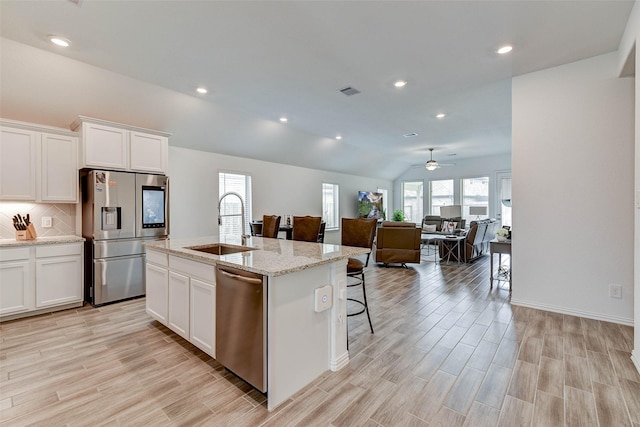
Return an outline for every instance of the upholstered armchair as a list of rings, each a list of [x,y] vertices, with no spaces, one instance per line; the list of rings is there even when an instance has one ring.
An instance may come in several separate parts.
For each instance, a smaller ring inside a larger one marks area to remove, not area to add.
[[[398,263],[405,267],[407,263],[420,263],[421,235],[421,228],[418,228],[415,223],[401,222],[383,222],[381,226],[378,228],[375,258],[376,262],[385,264]]]

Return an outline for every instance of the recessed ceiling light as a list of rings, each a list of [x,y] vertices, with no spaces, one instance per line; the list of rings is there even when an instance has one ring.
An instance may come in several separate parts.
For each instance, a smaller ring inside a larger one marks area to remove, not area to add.
[[[438,119],[442,119],[447,116],[446,115],[445,113],[439,113],[434,116]]]
[[[511,52],[513,48],[511,45],[507,45],[500,47],[496,52],[499,54],[505,54]]]
[[[203,87],[199,87],[195,90],[199,93],[201,94],[205,94],[209,91],[205,88]]]
[[[59,46],[63,47],[67,47],[71,44],[69,40],[58,36],[53,35],[49,35],[48,37],[51,42]]]
[[[288,119],[285,117],[280,117],[280,122],[284,123],[288,122]]]
[[[408,138],[414,137],[418,136],[418,133],[412,132],[410,133],[404,134],[403,137]]]
[[[407,81],[405,80],[399,80],[395,82],[394,81],[394,86],[400,88],[400,87],[404,87],[407,83]]]
[[[342,136],[340,135],[338,135],[334,138],[337,140],[341,140],[342,138]]]

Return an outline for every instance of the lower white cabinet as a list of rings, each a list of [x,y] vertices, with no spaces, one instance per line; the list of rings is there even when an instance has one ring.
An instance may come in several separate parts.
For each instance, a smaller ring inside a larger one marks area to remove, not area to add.
[[[0,249],[0,318],[13,317],[20,315],[38,314],[58,307],[65,308],[72,305],[83,305],[83,265],[82,261],[83,243],[79,243],[37,245]]]
[[[34,304],[30,252],[28,248],[18,248],[14,249],[5,249],[0,252],[0,316],[5,315],[26,312],[34,308]]]
[[[190,277],[171,271],[169,274],[168,324],[169,328],[173,330],[179,335],[188,340],[190,338],[189,333],[189,326],[190,318],[189,314],[190,302]]]
[[[147,250],[146,263],[146,310],[148,314],[208,354],[215,358],[215,271],[214,266],[175,256],[168,256],[152,250]]]
[[[82,301],[82,263],[80,258],[76,256],[64,256],[62,257],[53,257],[40,259],[36,259],[36,307],[38,308],[78,301]]]
[[[167,268],[160,265],[152,264],[147,258],[146,269],[146,309],[147,313],[160,322],[167,325],[168,313],[168,279],[169,277]]]
[[[216,332],[215,321],[216,294],[214,285],[195,279],[191,279],[191,289],[190,341],[199,348],[215,358],[215,350],[216,346],[215,337]]]

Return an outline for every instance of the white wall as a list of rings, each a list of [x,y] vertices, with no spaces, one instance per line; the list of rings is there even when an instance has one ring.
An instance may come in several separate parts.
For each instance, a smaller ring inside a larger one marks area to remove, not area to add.
[[[634,161],[633,78],[617,78],[617,55],[613,53],[513,78],[512,86],[513,226],[517,231],[517,238],[513,243],[513,263],[514,279],[512,303],[627,324],[633,324],[633,179]],[[608,284],[622,284],[622,299],[610,298]]]
[[[259,219],[265,214],[317,215],[322,215],[321,184],[325,182],[339,184],[340,206],[340,217],[355,217],[357,213],[357,196],[359,190],[375,191],[378,187],[391,189],[392,182],[373,178],[367,178],[305,168],[176,147],[169,147],[169,156],[171,234],[172,238],[181,238],[217,234],[218,171],[222,170],[242,172],[252,175],[253,218]],[[340,243],[340,231],[326,231],[325,243]]]
[[[635,201],[636,207],[634,215],[635,235],[634,242],[634,279],[635,305],[634,349],[632,353],[632,360],[640,373],[640,85],[635,85]],[[621,75],[636,75],[640,67],[640,56],[637,52],[637,45],[640,38],[640,3],[636,1],[623,35],[619,49],[619,67]]]
[[[431,172],[426,170],[422,165],[411,168],[397,178],[394,182],[393,188],[394,192],[393,204],[393,208],[390,207],[390,211],[401,208],[402,200],[401,201],[402,194],[401,185],[403,181],[411,181],[424,180],[424,202],[423,211],[426,216],[428,207],[428,189],[430,180],[437,180],[454,179],[455,204],[461,204],[461,197],[460,180],[466,178],[489,177],[489,217],[496,217],[495,198],[495,192],[496,172],[511,171],[511,155],[505,154],[501,155],[461,160],[438,160],[442,163],[455,163],[455,166],[444,166]]]

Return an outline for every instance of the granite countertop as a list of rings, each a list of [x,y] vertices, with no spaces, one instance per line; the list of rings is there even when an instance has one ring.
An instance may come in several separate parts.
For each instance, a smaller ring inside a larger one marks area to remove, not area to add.
[[[0,248],[9,247],[31,246],[34,245],[59,244],[84,242],[86,240],[82,237],[71,235],[66,236],[40,237],[33,240],[0,239]]]
[[[215,236],[188,239],[171,239],[160,242],[149,242],[144,244],[148,250],[153,250],[194,260],[203,263],[224,265],[269,276],[278,276],[291,273],[324,264],[328,264],[340,260],[345,260],[350,257],[367,254],[371,249],[330,244],[314,243],[270,238],[252,237],[248,240],[246,247],[256,248],[253,250],[225,255],[215,255],[194,250],[188,248],[208,245],[218,243],[219,239]],[[223,243],[231,245],[241,246],[240,237],[224,239]]]

